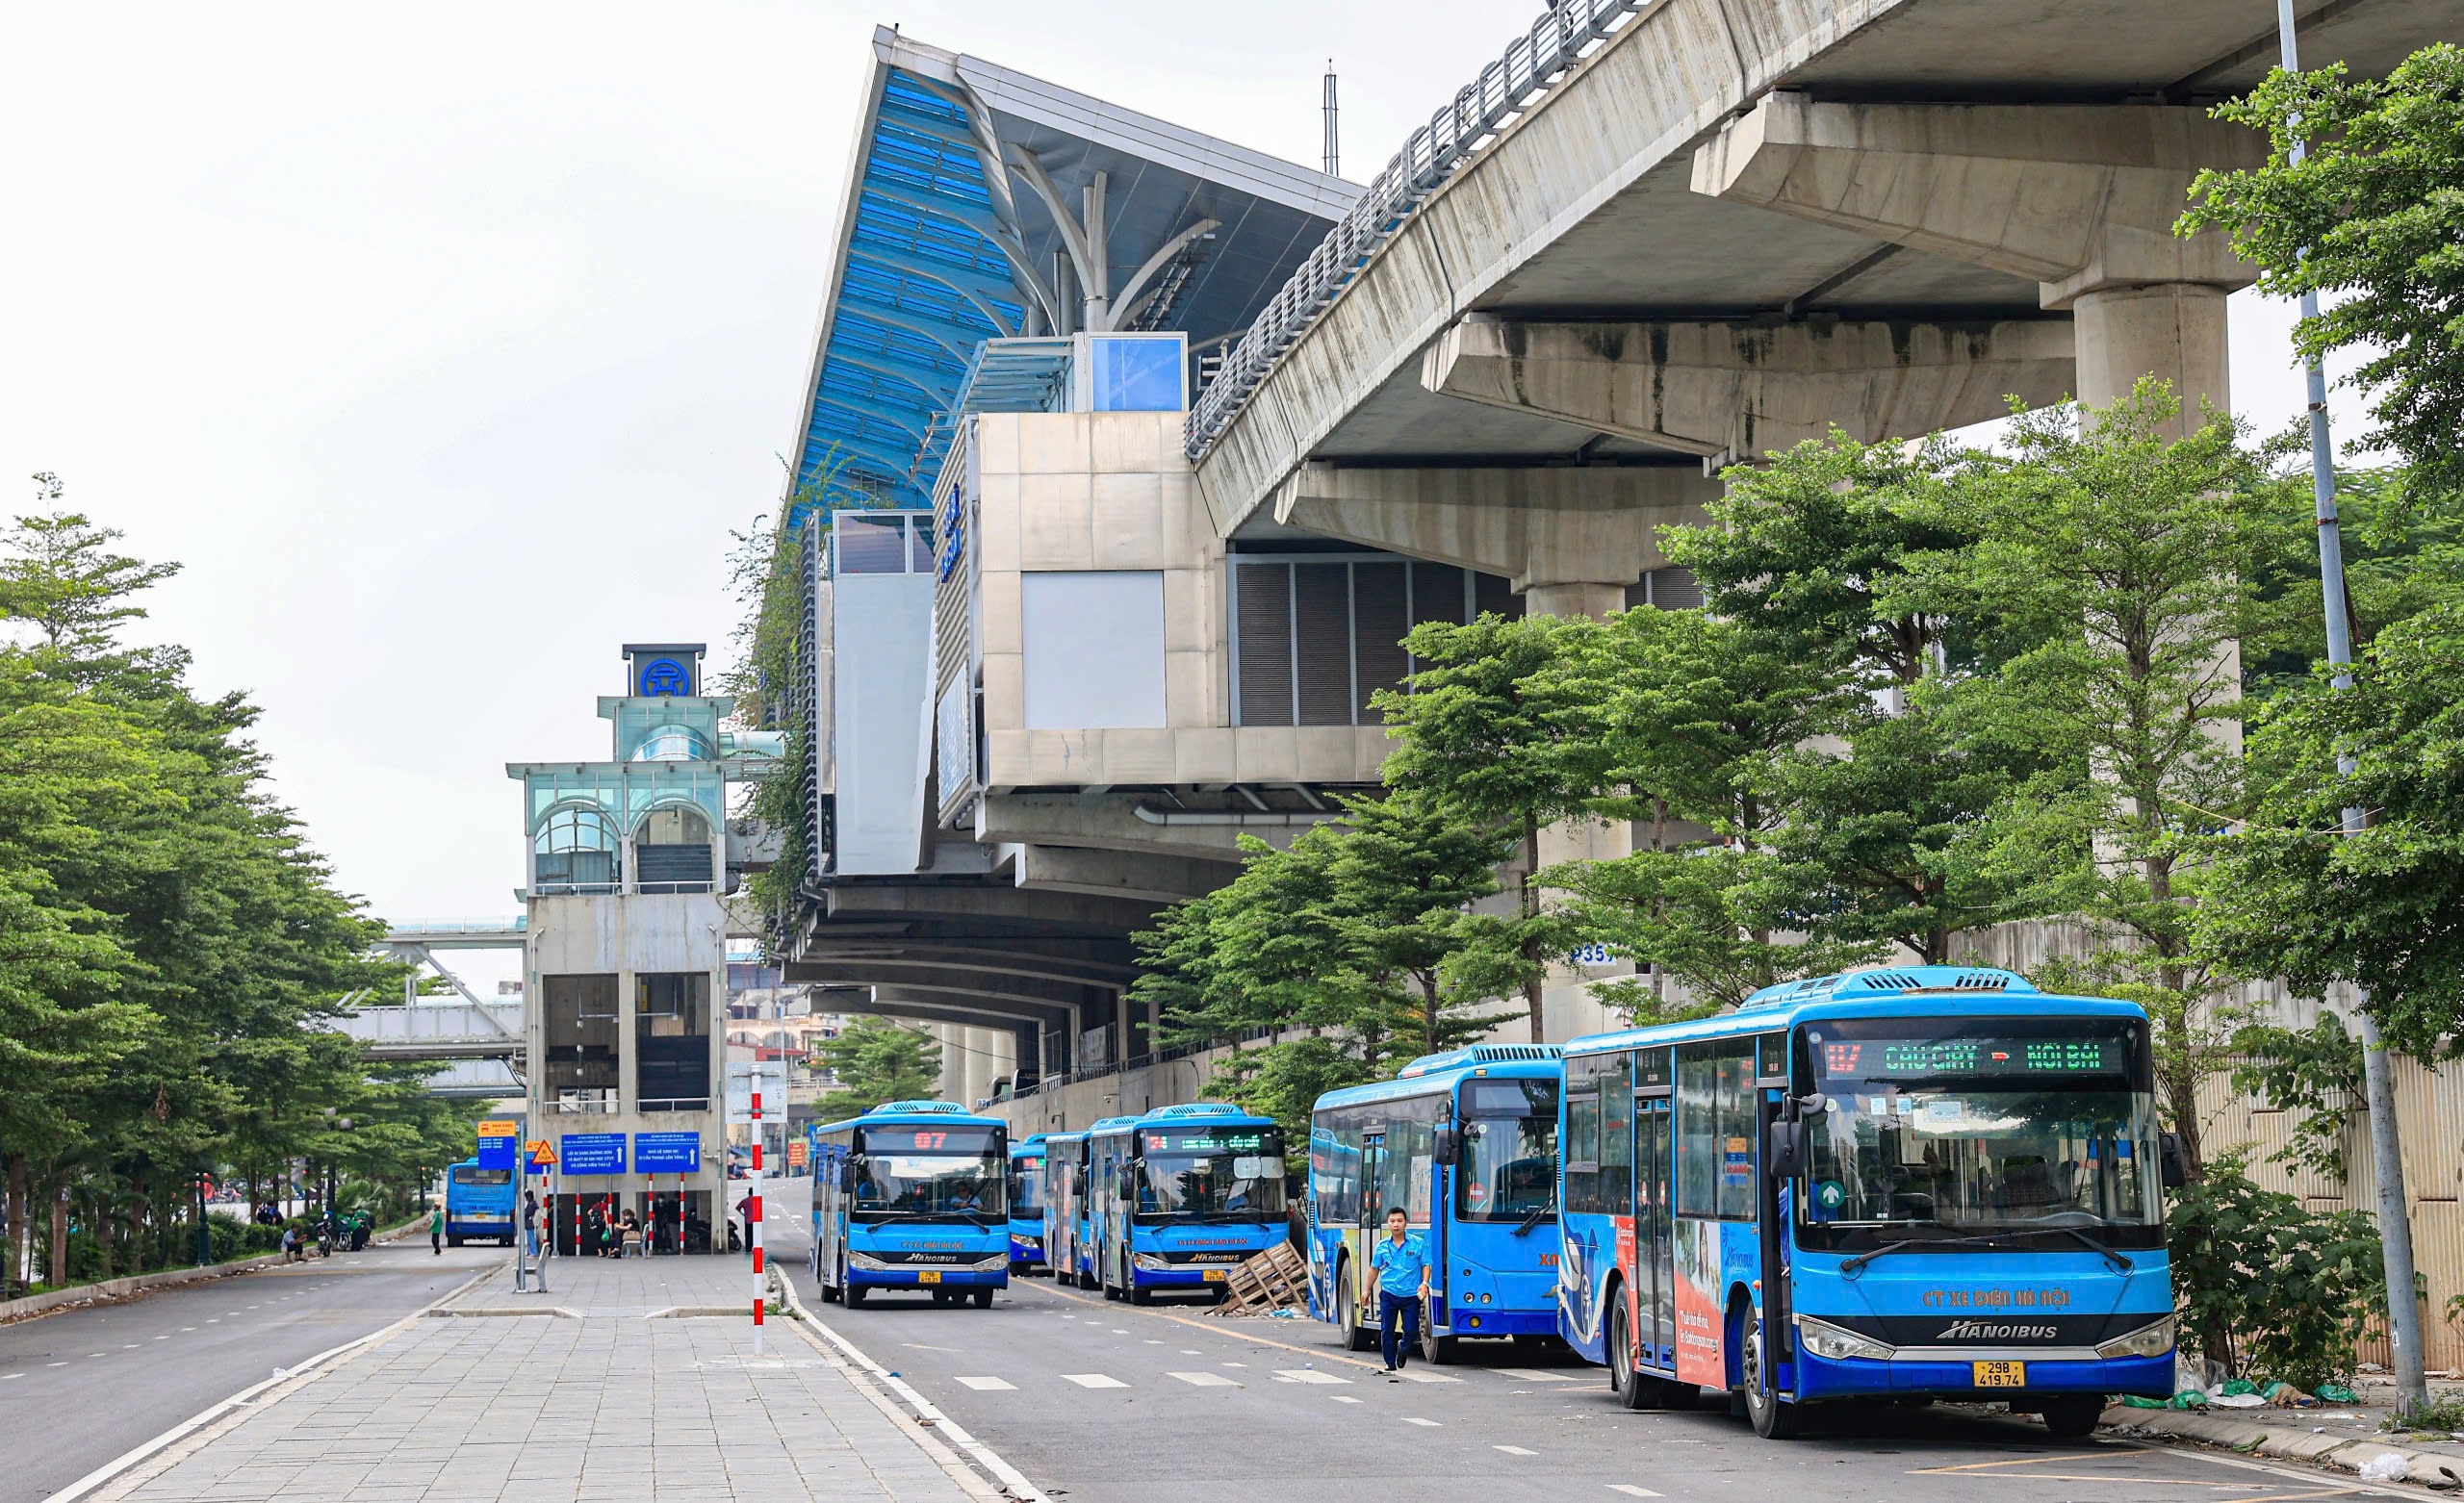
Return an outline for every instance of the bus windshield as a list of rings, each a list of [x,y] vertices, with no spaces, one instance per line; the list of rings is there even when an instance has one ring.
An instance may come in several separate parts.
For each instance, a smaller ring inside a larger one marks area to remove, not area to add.
[[[1160,1129],[1142,1132],[1142,1169],[1139,1183],[1138,1213],[1230,1220],[1279,1219],[1285,1214],[1285,1170],[1281,1131],[1271,1127],[1211,1128],[1199,1129]]]
[[[1031,1218],[1042,1210],[1042,1178],[1043,1160],[1037,1159],[1014,1160],[1009,1183],[1009,1210],[1014,1218]]]
[[[2162,1236],[2159,1131],[2140,1025],[2108,1019],[1993,1019],[1822,1023],[1807,1030],[1806,1055],[1822,1106],[1809,1116],[1810,1169],[1800,1188],[1799,1214],[1811,1245],[1848,1246],[1853,1241],[1981,1234],[2079,1231],[2122,1246],[2158,1246]]]
[[[464,1165],[453,1167],[450,1172],[452,1182],[458,1185],[474,1186],[502,1186],[510,1184],[512,1177],[511,1170],[497,1168],[482,1168]]]
[[[863,1128],[854,1211],[860,1217],[922,1216],[937,1219],[998,1219],[1006,1215],[1004,1191],[1009,1167],[1006,1147],[997,1132],[980,1129],[894,1129]]]
[[[1523,1221],[1536,1214],[1553,1213],[1556,1174],[1557,1084],[1554,1081],[1511,1079],[1469,1082],[1462,1087],[1462,1121],[1457,1216],[1464,1221]]]

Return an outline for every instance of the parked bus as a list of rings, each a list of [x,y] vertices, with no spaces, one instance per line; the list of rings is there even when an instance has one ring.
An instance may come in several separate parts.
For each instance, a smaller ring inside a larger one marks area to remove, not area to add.
[[[1579,1038],[1566,1046],[1561,1119],[1559,1331],[1586,1359],[1603,1364],[1626,1407],[1690,1407],[1706,1388],[1737,1394],[1759,1435],[1792,1435],[1811,1405],[1849,1398],[1984,1400],[2040,1414],[2057,1437],[2087,1435],[2112,1393],[2161,1397],[2172,1390],[2174,1330],[2162,1188],[2180,1184],[2180,1146],[2157,1126],[2147,1019],[2135,1004],[2047,994],[2007,970],[1916,966],[1866,970],[1762,989],[1731,1015]]]
[[[1045,1236],[1043,1223],[1043,1172],[1047,1135],[1039,1134],[1011,1146],[1007,1211],[1009,1219],[1010,1277],[1024,1278],[1045,1263]]]
[[[1231,1267],[1286,1236],[1284,1137],[1277,1124],[1229,1104],[1201,1102],[1159,1108],[1142,1116],[1107,1118],[1089,1129],[1091,1275],[1109,1298],[1147,1304],[1155,1293],[1213,1288],[1219,1300]]]
[[[1010,1164],[1005,1123],[972,1114],[956,1102],[905,1100],[817,1129],[811,1205],[811,1270],[825,1299],[860,1308],[873,1289],[930,1291],[937,1303],[956,1303],[971,1296],[978,1309],[989,1308],[995,1290],[1007,1286],[1011,1258],[1005,1190]]]
[[[1093,1271],[1087,1214],[1087,1158],[1090,1134],[1080,1132],[1046,1134],[1043,1169],[1043,1233],[1046,1262],[1061,1285],[1075,1286]]]
[[[1376,1347],[1376,1282],[1369,1272],[1370,1241],[1382,1235],[1386,1211],[1399,1206],[1427,1236],[1432,1282],[1424,1344],[1433,1363],[1454,1362],[1466,1337],[1511,1337],[1536,1340],[1554,1336],[1558,1241],[1555,1211],[1560,1051],[1553,1045],[1478,1045],[1417,1058],[1393,1081],[1329,1092],[1317,1101],[1312,1114],[1308,1255],[1311,1313],[1337,1326],[1350,1351]]]
[[[448,1244],[458,1247],[470,1238],[488,1238],[509,1247],[514,1244],[516,1228],[514,1170],[506,1168],[481,1168],[475,1158],[450,1165],[447,1172],[445,1201],[445,1233]]]

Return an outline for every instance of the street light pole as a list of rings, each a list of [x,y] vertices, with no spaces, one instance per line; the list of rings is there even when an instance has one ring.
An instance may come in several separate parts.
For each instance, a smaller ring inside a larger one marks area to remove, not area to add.
[[[2361,991],[2358,1027],[2364,1057],[2364,1087],[2382,1243],[2382,1264],[2389,1299],[2389,1334],[2400,1415],[2427,1406],[2424,1352],[2414,1293],[2416,1273],[2390,1062],[2365,989]],[[2318,358],[2304,362],[2315,509],[2321,561],[2327,654],[2336,691],[2351,688],[2351,641],[2323,367]],[[2281,66],[2288,75],[2300,72],[2293,0],[2277,0]],[[2341,811],[2344,837],[2358,836],[2365,827],[2364,810],[2349,804]],[[2298,300],[2303,322],[2316,321],[2321,307],[2316,291],[2305,290]],[[2307,157],[2305,143],[2297,136],[2288,154],[2297,166]],[[2354,768],[2350,756],[2339,756],[2339,773],[2348,776]]]

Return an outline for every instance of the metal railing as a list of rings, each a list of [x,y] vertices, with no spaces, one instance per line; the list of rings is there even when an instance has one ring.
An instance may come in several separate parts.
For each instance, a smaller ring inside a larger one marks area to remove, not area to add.
[[[1177,1060],[1231,1044],[1244,1044],[1262,1041],[1280,1041],[1286,1033],[1296,1032],[1293,1026],[1252,1028],[1242,1032],[1230,1038],[1172,1047],[1130,1057],[1117,1063],[1076,1071],[1056,1071],[1045,1074],[1036,1084],[1014,1089],[1009,1100],[1023,1099],[1077,1082],[1093,1080]],[[1301,1029],[1296,1032],[1305,1033],[1310,1031]]]
[[[1412,136],[1277,293],[1232,349],[1185,420],[1185,452],[1194,463],[1206,455],[1276,361],[1307,329],[1415,209],[1506,122],[1545,98],[1591,44],[1605,38],[1653,0],[1567,0],[1553,6]]]

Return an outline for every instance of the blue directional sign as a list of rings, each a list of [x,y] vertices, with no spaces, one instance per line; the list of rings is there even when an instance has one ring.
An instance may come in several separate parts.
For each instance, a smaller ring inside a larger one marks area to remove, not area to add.
[[[559,1155],[561,1171],[567,1176],[622,1174],[626,1172],[626,1134],[569,1134],[561,1135]]]
[[[699,1172],[701,1165],[701,1138],[697,1133],[681,1132],[637,1133],[633,1138],[634,1170],[644,1174],[691,1174]]]

